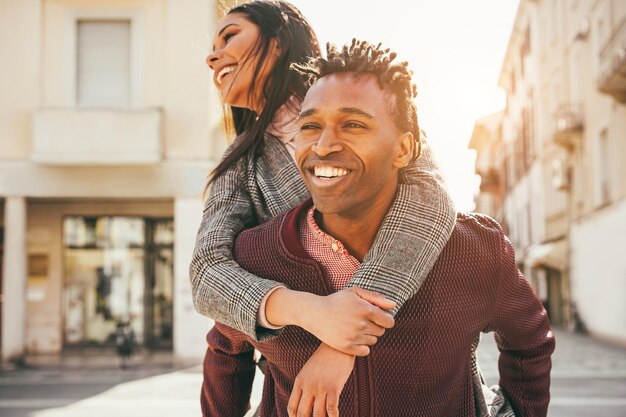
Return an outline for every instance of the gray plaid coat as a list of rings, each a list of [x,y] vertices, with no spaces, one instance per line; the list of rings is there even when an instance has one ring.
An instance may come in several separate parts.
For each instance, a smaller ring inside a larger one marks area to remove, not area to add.
[[[280,284],[251,274],[239,267],[232,257],[233,240],[242,230],[256,226],[293,207],[309,196],[295,164],[281,141],[266,133],[263,153],[255,158],[244,158],[214,181],[204,206],[203,219],[199,230],[190,268],[190,274],[195,307],[200,313],[245,333],[257,341],[276,335],[275,331],[257,326],[257,315],[261,302],[269,290]],[[396,310],[418,291],[446,243],[454,227],[456,212],[430,151],[424,143],[422,156],[401,171],[397,197],[379,229],[372,247],[348,286],[356,286],[381,293],[398,304]]]

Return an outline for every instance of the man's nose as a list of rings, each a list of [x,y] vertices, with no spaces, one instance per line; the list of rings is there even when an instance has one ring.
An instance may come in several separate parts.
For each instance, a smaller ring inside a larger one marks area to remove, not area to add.
[[[343,145],[332,129],[326,128],[321,133],[316,143],[312,144],[312,151],[316,153],[319,156],[325,156],[335,152],[339,152],[343,149]]]

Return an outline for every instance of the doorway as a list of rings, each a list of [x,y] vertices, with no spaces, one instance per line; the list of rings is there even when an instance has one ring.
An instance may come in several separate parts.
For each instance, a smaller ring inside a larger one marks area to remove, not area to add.
[[[128,323],[134,332],[137,343],[146,347],[172,349],[173,275],[173,220],[167,219],[115,216],[90,217],[86,216],[66,216],[63,221],[64,255],[64,346],[94,346],[113,345],[118,323]]]
[[[552,325],[559,326],[564,324],[563,305],[563,300],[561,287],[562,283],[562,275],[559,270],[545,266],[542,266],[536,270],[537,288],[537,292],[548,314],[548,316]]]

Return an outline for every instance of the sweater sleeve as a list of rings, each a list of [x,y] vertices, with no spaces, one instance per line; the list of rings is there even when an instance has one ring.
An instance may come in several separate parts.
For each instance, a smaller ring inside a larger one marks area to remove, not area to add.
[[[514,248],[501,230],[501,249],[499,287],[495,306],[490,325],[485,331],[494,331],[500,352],[499,363],[500,380],[499,384],[510,399],[517,416],[534,417],[546,416],[550,397],[549,389],[550,385],[551,355],[555,347],[555,341],[546,312],[527,280],[516,266]]]
[[[240,162],[227,170],[213,182],[204,209],[202,222],[199,229],[191,264],[189,269],[194,305],[198,312],[236,329],[241,331],[255,340],[261,340],[277,335],[278,331],[257,326],[258,309],[265,295],[273,288],[282,284],[256,276],[242,269],[233,259],[232,251],[235,238],[241,231],[257,224],[250,195],[244,186],[244,162]]]
[[[246,341],[245,336],[240,332],[217,323],[207,335],[208,348],[205,356],[203,373],[204,377],[201,395],[201,406],[203,417],[243,417],[250,407],[249,403],[255,371],[254,347]]]
[[[456,217],[456,210],[442,178],[429,146],[424,142],[422,146],[422,155],[417,161],[413,161],[400,172],[400,181],[395,200],[383,221],[372,246],[359,269],[347,286],[355,286],[381,293],[396,303],[396,308],[391,314],[396,313],[408,299],[415,295],[427,277],[448,240],[454,228]]]

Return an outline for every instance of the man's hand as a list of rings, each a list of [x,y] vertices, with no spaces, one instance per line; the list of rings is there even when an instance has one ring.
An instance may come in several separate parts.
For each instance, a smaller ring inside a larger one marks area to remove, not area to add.
[[[278,326],[289,325],[297,325],[314,335],[324,343],[348,355],[365,356],[369,354],[369,346],[374,345],[379,337],[383,335],[385,330],[394,326],[394,318],[384,310],[395,308],[395,303],[374,292],[354,287],[342,290],[327,296],[321,296],[280,288],[272,293],[268,298],[265,311],[266,317],[270,323]]]
[[[288,404],[289,417],[309,417],[313,411],[313,417],[339,417],[338,407],[339,403],[339,397],[347,380],[352,372],[354,366],[355,356],[345,354],[334,349],[329,346],[322,344],[306,363],[301,370],[295,380],[293,389]]]

